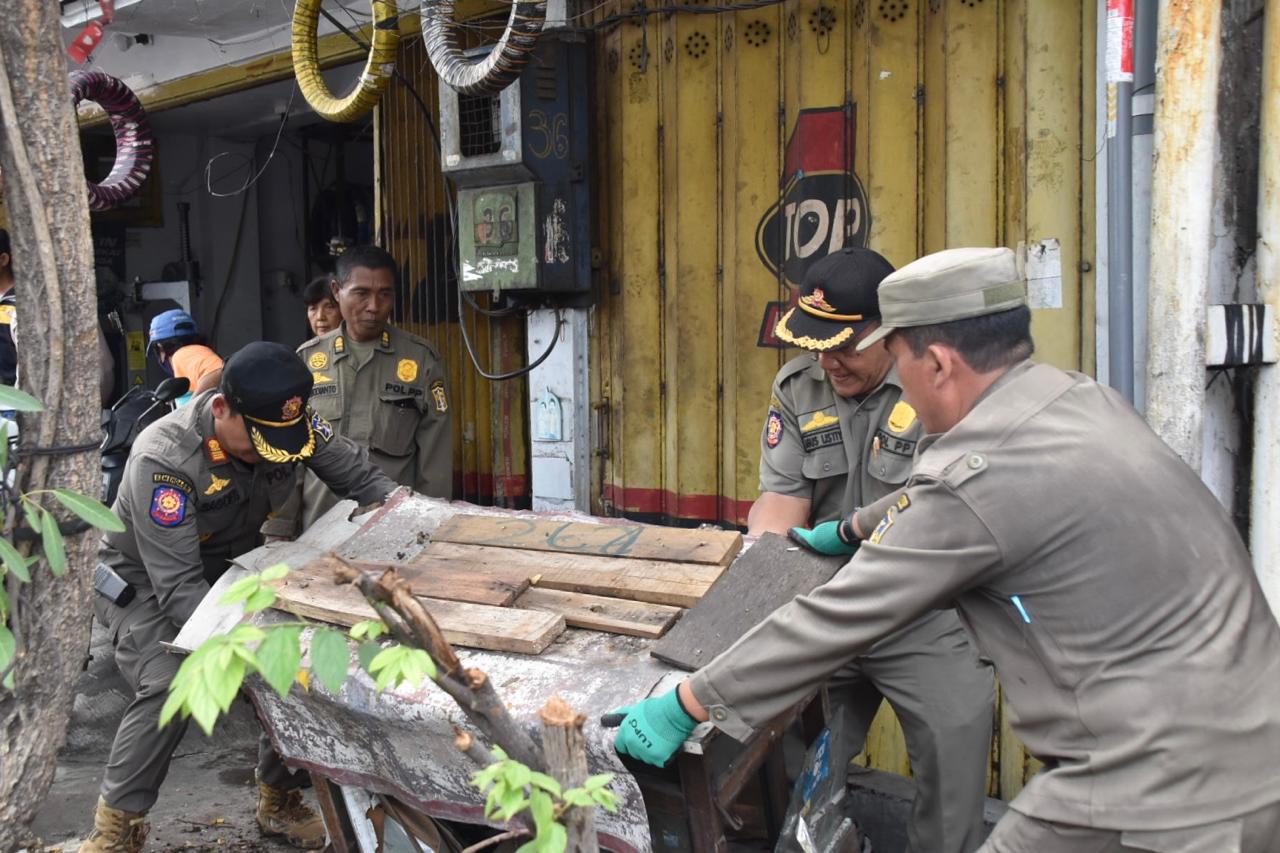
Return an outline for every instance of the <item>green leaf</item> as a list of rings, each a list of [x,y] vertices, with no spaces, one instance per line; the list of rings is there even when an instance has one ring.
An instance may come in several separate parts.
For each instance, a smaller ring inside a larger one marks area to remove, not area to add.
[[[380,643],[369,641],[360,644],[357,649],[357,654],[361,667],[371,674],[370,669],[370,665],[375,657],[381,652],[381,648]]]
[[[6,625],[0,625],[0,670],[7,668],[16,654],[16,642],[13,635]],[[10,671],[3,683],[4,687],[11,690],[14,685],[14,672]]]
[[[350,658],[350,651],[345,637],[339,632],[328,629],[316,629],[311,639],[310,648],[311,671],[330,693],[338,693],[346,679]]]
[[[505,777],[508,784],[512,787],[521,789],[530,784],[532,776],[532,770],[526,766],[516,761],[510,761],[506,763],[506,770]]]
[[[617,797],[611,790],[605,789],[595,789],[590,792],[591,796],[595,803],[611,813],[616,813],[618,810],[618,802]]]
[[[379,620],[364,620],[353,625],[348,633],[353,639],[358,640],[365,638],[369,640],[375,640],[387,632],[387,628],[383,622]]]
[[[530,784],[534,786],[550,793],[557,797],[561,797],[562,793],[562,788],[559,782],[553,778],[545,774],[535,771],[531,772]]]
[[[258,575],[249,575],[234,582],[227,590],[220,603],[229,605],[244,601],[261,587],[261,581]]]
[[[282,698],[287,695],[299,671],[301,659],[300,638],[301,628],[293,626],[268,629],[266,638],[256,650],[260,673]]]
[[[7,471],[8,465],[9,444],[8,440],[9,434],[10,420],[0,418],[0,471]]]
[[[474,773],[471,780],[473,785],[483,792],[494,783],[501,768],[501,762],[494,762],[483,769]]]
[[[588,790],[606,787],[614,778],[614,773],[604,773],[590,776],[584,781],[582,787]]]
[[[550,825],[554,824],[554,806],[550,796],[546,792],[534,789],[529,796],[530,809],[535,823],[536,832],[539,837],[550,830]]]
[[[40,534],[42,531],[42,508],[37,504],[24,497],[22,501],[24,516],[28,525],[35,533]]]
[[[501,820],[509,820],[521,812],[529,805],[529,801],[520,789],[506,789],[500,797],[500,804],[495,816]]]
[[[67,559],[63,537],[56,520],[50,513],[42,510],[43,514],[41,531],[44,555],[54,576],[61,577],[67,570]]]
[[[96,499],[66,489],[56,488],[51,492],[60,503],[77,516],[97,528],[109,532],[125,532],[126,526],[111,509]]]
[[[267,637],[263,630],[251,625],[239,625],[225,636],[234,644],[243,645],[260,643]]]
[[[539,850],[543,853],[564,853],[567,847],[567,832],[564,826],[557,823],[552,823],[545,834],[540,833],[536,840]]]
[[[29,583],[31,579],[26,560],[7,539],[0,537],[0,559],[6,568],[22,581]]]
[[[25,412],[39,412],[44,410],[43,404],[36,398],[12,386],[0,385],[0,410],[11,410]]]
[[[276,581],[282,579],[288,574],[289,570],[288,565],[282,563],[270,567],[262,571],[259,575],[264,582]]]
[[[590,807],[594,805],[591,793],[583,788],[574,788],[564,792],[562,799],[564,803],[570,806],[583,807]]]
[[[259,588],[249,595],[244,604],[244,609],[246,613],[251,613],[260,611],[271,607],[277,597],[273,589],[266,588]]]

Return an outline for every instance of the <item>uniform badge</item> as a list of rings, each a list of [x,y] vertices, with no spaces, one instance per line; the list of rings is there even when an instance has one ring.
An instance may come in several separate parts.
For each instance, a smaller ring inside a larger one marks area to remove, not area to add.
[[[12,305],[0,305],[0,324],[7,325],[13,325],[16,317],[16,308]]]
[[[204,490],[205,496],[211,496],[217,493],[226,487],[231,482],[230,478],[220,478],[216,475],[211,475],[212,481],[209,487]]]
[[[169,486],[157,486],[153,491],[150,512],[150,516],[157,525],[164,527],[175,527],[182,523],[185,518],[187,499],[186,495],[180,490]]]
[[[311,416],[310,425],[313,432],[319,435],[324,442],[328,443],[333,438],[333,429],[329,421],[320,415],[313,412]]]
[[[916,413],[913,407],[903,401],[898,401],[891,411],[887,421],[887,425],[890,431],[901,434],[909,429],[916,420]]]
[[[813,413],[813,417],[808,421],[800,425],[800,432],[805,433],[824,428],[839,425],[839,419],[820,410]]]
[[[779,413],[771,410],[769,413],[766,426],[766,443],[769,448],[775,448],[781,441],[783,434],[783,422]]]
[[[448,411],[448,402],[443,380],[436,380],[432,384],[430,389],[436,411],[443,413]]]
[[[896,502],[896,506],[900,512],[907,509],[911,504],[910,500],[907,494],[903,493]]]
[[[344,352],[344,340],[342,336],[336,336],[333,342],[333,346],[335,353],[340,353]]]
[[[416,380],[418,373],[418,365],[413,359],[402,359],[398,362],[396,376],[403,382],[412,382]]]
[[[157,472],[153,473],[153,484],[171,486],[189,494],[193,492],[193,486],[183,477],[166,472]]]
[[[313,372],[313,380],[315,384],[333,382],[333,378],[319,372]]]
[[[837,309],[833,305],[826,300],[824,291],[820,288],[815,288],[810,294],[800,297],[799,301],[811,307],[830,313],[834,313]]]
[[[325,352],[321,351],[312,354],[308,359],[308,366],[314,370],[320,370],[328,367],[328,357]]]
[[[895,516],[897,511],[894,507],[890,507],[887,511],[885,515],[876,527],[868,539],[869,544],[879,545],[883,537],[894,524]]]
[[[210,464],[216,465],[225,464],[228,460],[227,455],[216,438],[210,437],[204,441],[204,449],[206,457]]]
[[[281,412],[283,421],[292,421],[297,418],[302,408],[303,402],[301,396],[295,396],[290,398],[283,404]]]
[[[390,347],[390,336],[388,331],[384,330],[382,333],[380,342],[383,349]]]

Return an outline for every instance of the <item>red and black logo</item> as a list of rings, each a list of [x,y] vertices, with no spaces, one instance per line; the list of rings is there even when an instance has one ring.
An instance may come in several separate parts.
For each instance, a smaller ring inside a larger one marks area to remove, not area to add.
[[[842,107],[801,110],[787,146],[779,200],[764,214],[756,230],[757,253],[766,267],[792,290],[789,301],[767,303],[757,345],[781,348],[787,345],[772,332],[779,316],[796,300],[797,290],[811,264],[849,245],[866,247],[871,219],[865,192],[854,171],[855,113],[853,104]]]

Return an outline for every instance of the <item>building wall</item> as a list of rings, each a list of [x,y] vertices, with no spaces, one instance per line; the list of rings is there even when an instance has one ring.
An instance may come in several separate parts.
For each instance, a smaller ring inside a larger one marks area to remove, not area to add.
[[[598,11],[596,37],[598,190],[604,264],[593,319],[591,380],[597,421],[594,511],[668,523],[742,525],[757,493],[760,438],[774,372],[795,353],[758,345],[780,307],[792,301],[805,265],[846,241],[865,243],[899,266],[925,253],[949,247],[1025,244],[1039,262],[1032,290],[1034,332],[1041,359],[1069,369],[1093,370],[1093,297],[1094,3],[1057,0],[798,0],[792,3],[714,15],[678,14],[607,20],[632,3],[609,4]],[[1000,711],[993,752],[992,793],[1014,796],[1035,768]],[[904,773],[909,765],[899,729],[886,709],[873,727],[864,761]],[[790,249],[771,239],[770,213],[792,206]],[[829,224],[843,212],[845,232]]]

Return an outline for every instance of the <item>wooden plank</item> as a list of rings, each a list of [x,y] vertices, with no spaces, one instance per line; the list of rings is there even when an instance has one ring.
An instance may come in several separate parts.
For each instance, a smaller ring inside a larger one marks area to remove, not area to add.
[[[350,561],[351,565],[363,571],[384,571],[389,568],[395,569],[400,577],[408,583],[414,595],[454,601],[502,607],[511,605],[529,585],[528,578],[511,573],[478,573],[472,569],[439,562],[429,564]],[[295,571],[298,581],[309,580],[332,583],[333,570],[338,564],[334,558],[326,556],[317,559]]]
[[[732,531],[674,528],[646,525],[606,525],[533,519],[459,514],[449,519],[432,534],[432,541],[522,549],[719,565],[726,566],[741,549],[742,535]]]
[[[703,598],[651,650],[652,655],[662,661],[690,671],[696,670],[708,663],[780,606],[826,582],[847,562],[847,558],[820,556],[801,548],[782,536],[766,533],[744,554],[740,556]]]
[[[534,586],[681,607],[693,607],[725,570],[720,566],[542,551],[436,542],[431,542],[412,562],[416,564],[432,566],[442,562],[457,569],[468,568],[479,573],[499,573],[500,578],[511,573],[533,579]]]
[[[565,628],[563,616],[551,613],[418,597],[451,643],[474,648],[539,655]],[[360,621],[377,618],[376,613],[355,587],[306,577],[294,571],[278,584],[275,608],[298,615],[349,627]]]
[[[515,605],[524,609],[545,611],[562,615],[569,626],[648,638],[657,638],[663,635],[681,613],[680,608],[664,605],[622,600],[614,598],[534,587],[522,594]]]

